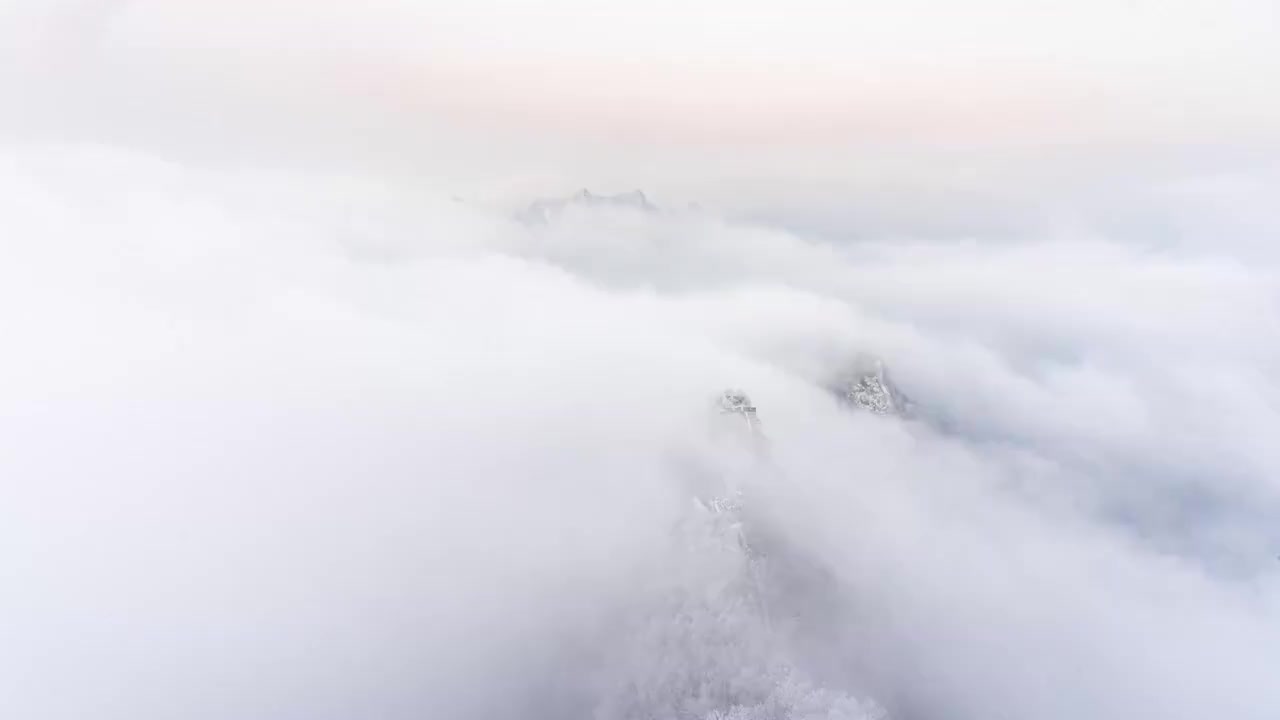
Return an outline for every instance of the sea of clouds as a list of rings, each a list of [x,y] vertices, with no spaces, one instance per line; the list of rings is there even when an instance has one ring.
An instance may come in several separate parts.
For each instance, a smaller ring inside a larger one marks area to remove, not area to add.
[[[960,183],[956,169],[912,158],[890,188],[840,182],[829,164],[819,197],[790,183],[726,179],[689,160],[636,170],[666,188],[657,211],[571,205],[549,225],[520,222],[522,204],[472,200],[475,177],[440,172],[405,124],[377,141],[407,148],[422,172],[381,172],[324,143],[357,143],[308,107],[246,99],[224,108],[226,86],[184,85],[178,101],[153,88],[76,84],[29,44],[0,77],[11,110],[0,144],[0,716],[29,719],[347,720],[354,718],[871,718],[882,709],[899,720],[1275,719],[1280,702],[1280,217],[1272,202],[1280,183],[1263,161],[1111,167],[1097,156],[1065,182],[1033,169]],[[742,557],[677,537],[689,502],[689,467],[716,453],[706,436],[708,403],[724,387],[743,387],[759,408],[776,477],[760,497],[772,533],[825,578],[793,638],[741,608],[697,602],[736,578]],[[914,420],[844,410],[824,387],[866,354],[880,357],[920,410]],[[259,152],[293,129],[325,138],[284,156]],[[697,174],[718,204],[669,191]],[[503,143],[484,152],[485,173],[502,185]],[[526,137],[519,168],[556,166]]]
[[[566,647],[625,647],[622,625],[607,620],[681,562],[664,554],[685,484],[669,457],[699,440],[708,399],[725,385],[747,388],[760,409],[786,487],[775,489],[775,523],[838,578],[847,611],[822,632],[840,649],[839,666],[805,668],[904,717],[1270,717],[1279,705],[1280,611],[1276,266],[1182,248],[1148,249],[1117,240],[833,244],[705,213],[571,208],[549,227],[531,227],[420,187],[308,174],[207,170],[115,148],[40,144],[6,148],[0,172],[5,258],[0,275],[5,351],[0,362],[5,593],[2,706],[13,717],[537,717],[610,703],[596,685],[577,687]],[[881,355],[927,419],[910,423],[842,411],[820,387],[862,352]],[[691,675],[714,672],[660,643],[643,660]]]

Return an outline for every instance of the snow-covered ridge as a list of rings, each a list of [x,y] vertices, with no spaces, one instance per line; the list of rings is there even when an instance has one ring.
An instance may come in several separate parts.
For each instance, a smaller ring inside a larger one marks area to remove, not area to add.
[[[726,439],[745,463],[702,468],[719,483],[710,497],[697,499],[673,536],[675,547],[658,583],[634,594],[631,609],[613,619],[612,641],[585,672],[601,693],[590,704],[591,715],[599,720],[637,720],[655,718],[690,720],[799,720],[806,717],[834,720],[885,720],[889,715],[879,703],[847,687],[830,687],[809,676],[802,653],[796,653],[798,633],[821,631],[833,618],[808,610],[823,606],[814,599],[839,602],[840,587],[832,583],[822,563],[800,551],[761,514],[759,484],[786,480],[771,471],[757,408],[745,391],[730,387],[715,398],[710,410],[715,428],[728,431]]]

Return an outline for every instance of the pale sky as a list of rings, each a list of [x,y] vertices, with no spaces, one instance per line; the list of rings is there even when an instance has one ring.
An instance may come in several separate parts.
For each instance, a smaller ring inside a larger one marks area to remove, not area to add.
[[[44,32],[19,32],[28,41],[43,34],[64,54],[97,50],[138,63],[194,64],[217,74],[257,76],[262,83],[315,74],[339,95],[374,85],[386,101],[464,117],[518,109],[524,117],[505,118],[502,123],[565,126],[626,116],[630,123],[660,122],[675,134],[735,126],[766,136],[803,117],[810,129],[905,121],[914,113],[932,114],[926,125],[962,122],[972,131],[1005,132],[1023,114],[1052,130],[1054,114],[1090,103],[1112,123],[1159,119],[1241,131],[1267,125],[1280,114],[1280,50],[1274,40],[1280,30],[1280,6],[1268,0],[1018,2],[995,0],[959,3],[794,1],[627,2],[479,0],[473,2],[288,0],[191,0],[179,3],[150,0],[62,0],[58,14],[38,2]]]
[[[0,64],[0,101],[13,104],[0,123],[22,122],[40,132],[69,125],[136,141],[203,150],[253,142],[277,151],[296,143],[308,159],[324,152],[361,153],[410,166],[497,178],[521,194],[598,183],[624,189],[701,173],[709,186],[755,177],[847,180],[852,166],[882,184],[900,162],[928,164],[931,185],[954,159],[930,153],[978,153],[985,164],[1002,164],[1010,153],[1026,164],[1058,155],[1070,163],[1128,163],[1132,153],[1275,154],[1280,147],[1280,5],[1269,0],[1082,2],[824,2],[820,0],[673,2],[352,0],[0,0],[0,36],[18,61]]]

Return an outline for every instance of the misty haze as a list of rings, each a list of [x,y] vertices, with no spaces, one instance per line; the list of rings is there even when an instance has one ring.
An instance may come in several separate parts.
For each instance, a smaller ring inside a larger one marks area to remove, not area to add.
[[[970,2],[368,0],[0,0],[0,719],[49,720],[1273,720],[1280,716],[1280,208],[1280,9],[1273,0]]]

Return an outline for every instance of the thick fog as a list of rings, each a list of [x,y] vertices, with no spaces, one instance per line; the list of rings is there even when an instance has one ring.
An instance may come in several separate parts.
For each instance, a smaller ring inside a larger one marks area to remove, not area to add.
[[[1083,129],[1031,119],[1016,138],[950,126],[950,116],[907,128],[789,135],[777,114],[755,126],[737,100],[698,105],[693,121],[670,120],[697,89],[682,85],[661,112],[635,123],[661,87],[603,95],[599,116],[562,97],[531,105],[464,101],[407,73],[377,88],[362,86],[375,44],[443,75],[477,73],[496,27],[444,13],[488,40],[452,34],[454,65],[414,46],[415,24],[445,17],[432,3],[318,4],[312,23],[282,36],[288,1],[255,13],[195,2],[189,14],[159,3],[8,3],[0,7],[6,61],[0,85],[0,716],[26,719],[680,718],[983,719],[1277,718],[1280,703],[1280,210],[1276,137],[1262,131],[1274,103],[1251,100],[1236,60],[1273,72],[1275,55],[1245,47],[1201,66],[1178,54],[1182,30],[1152,42],[1166,81],[1182,62],[1234,81],[1224,106],[1138,138],[1140,123],[1173,116],[1190,95],[1149,95]],[[756,489],[754,511],[797,567],[818,568],[822,583],[793,585],[795,627],[769,622],[724,599],[744,561],[690,526],[691,485],[704,467],[756,473],[709,428],[709,403],[726,387],[748,391],[767,435],[767,476]],[[868,356],[880,358],[917,409],[908,416],[879,416],[841,406],[828,386]],[[583,185],[602,192],[643,187],[654,207],[567,202],[544,223],[521,212],[538,197],[569,197]],[[1224,46],[1268,8],[1237,2],[1205,46]],[[1116,39],[1078,66],[1099,77],[1127,56]],[[504,51],[554,59],[553,37]],[[726,54],[751,44],[729,33],[710,46]],[[875,96],[894,113],[928,106]],[[1173,26],[1191,25],[1199,10],[1184,2]],[[695,48],[706,38],[687,30],[672,47]],[[661,35],[666,10],[636,31]]]

